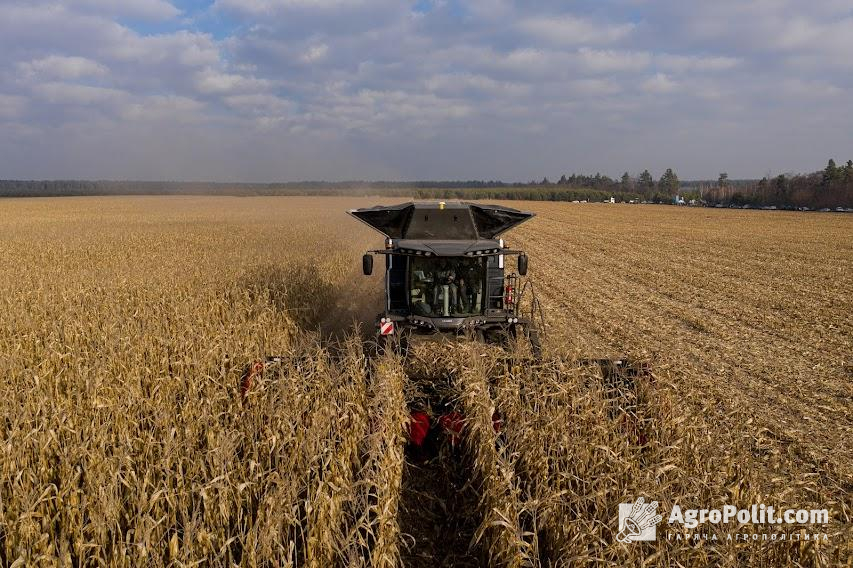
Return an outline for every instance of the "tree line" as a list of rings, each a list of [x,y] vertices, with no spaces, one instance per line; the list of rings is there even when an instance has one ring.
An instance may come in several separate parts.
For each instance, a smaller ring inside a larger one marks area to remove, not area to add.
[[[514,187],[498,188],[463,189],[459,188],[451,189],[433,188],[416,190],[413,196],[418,199],[484,199],[547,201],[605,201],[613,198],[618,202],[638,201],[642,198],[639,194],[619,191],[608,191],[585,188],[560,188],[554,185],[546,186],[538,184]]]
[[[838,166],[834,159],[830,159],[824,170],[807,174],[780,174],[774,177],[767,177],[738,184],[731,183],[725,173],[720,174],[716,184],[711,186],[698,188],[702,198],[710,204],[766,206],[773,206],[785,208],[853,208],[853,160],[848,160],[844,166]]]
[[[662,203],[672,203],[676,195],[705,204],[824,208],[853,207],[853,159],[840,167],[831,159],[824,170],[807,174],[782,174],[757,180],[730,180],[728,174],[722,172],[716,181],[681,181],[673,168],[667,168],[657,181],[647,168],[634,177],[627,171],[617,179],[599,173],[563,175],[554,183],[545,177],[540,181],[506,183],[498,180],[414,181],[354,181],[334,182],[314,181],[271,183],[174,182],[52,180],[46,181],[0,180],[0,197],[116,195],[363,195],[409,196],[414,198],[513,199],[560,201],[601,201],[613,198],[617,201],[644,201]]]

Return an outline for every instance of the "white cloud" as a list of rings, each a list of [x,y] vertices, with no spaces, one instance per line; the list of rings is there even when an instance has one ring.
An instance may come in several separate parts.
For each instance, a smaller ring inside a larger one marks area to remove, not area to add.
[[[103,57],[124,61],[130,64],[154,65],[159,64],[179,64],[184,66],[193,67],[218,64],[221,58],[220,52],[210,36],[184,31],[168,34],[149,36],[142,36],[122,27],[114,33],[112,37],[106,39],[102,55]]]
[[[508,18],[516,18],[515,8],[511,0],[467,0],[466,6],[476,18],[489,21],[500,20],[504,21]],[[433,0],[434,4],[442,5],[446,4],[446,0]]]
[[[589,78],[590,79],[580,79],[569,82],[573,93],[585,96],[608,96],[616,94],[622,91],[622,87],[614,81],[610,80]]]
[[[538,81],[549,80],[564,74],[573,65],[574,57],[571,53],[544,48],[519,48],[503,54],[488,51],[479,54],[482,59],[481,66],[491,72],[508,73],[514,80],[526,82],[532,86]],[[462,59],[458,63],[472,65],[475,61]]]
[[[42,6],[50,7],[60,4],[65,8],[71,11],[94,14],[103,17],[115,17],[136,19],[148,21],[160,21],[172,19],[180,15],[181,11],[171,3],[165,0],[65,0],[59,3],[54,0],[30,0],[28,4],[35,7]]]
[[[853,16],[848,16],[841,19],[828,22],[818,21],[805,17],[794,18],[783,23],[780,30],[773,38],[771,45],[783,50],[794,50],[826,52],[839,50],[849,54],[853,48]]]
[[[255,116],[282,118],[291,115],[295,113],[296,105],[291,101],[272,94],[260,93],[250,94],[232,95],[224,97],[224,102],[230,107],[240,112]]]
[[[821,66],[846,66],[850,59],[847,55],[853,50],[853,17],[850,0],[814,0],[806,4],[797,0],[718,0],[714,2],[690,3],[679,0],[663,0],[655,4],[653,17],[657,22],[650,33],[666,33],[676,42],[710,51],[718,50],[743,53],[747,58],[764,57],[819,55],[826,58]]]
[[[370,5],[371,0],[217,0],[213,3],[215,9],[251,15],[267,15],[279,11],[291,9],[316,10],[327,11],[347,7]]]
[[[498,81],[486,75],[467,73],[441,73],[428,78],[424,81],[426,89],[440,96],[463,96],[467,93],[478,93],[489,96],[504,96],[517,97],[529,94],[531,87],[523,84],[505,81]]]
[[[630,35],[635,26],[630,23],[600,23],[584,18],[568,15],[562,16],[551,16],[533,17],[524,19],[518,24],[519,28],[534,38],[543,39],[553,44],[563,45],[607,44],[621,40]]]
[[[160,20],[165,20],[177,17],[181,12],[172,4],[165,0],[72,0],[68,3],[72,6],[78,6],[95,11],[100,14],[114,14],[114,15],[155,21]]]
[[[668,71],[684,73],[692,71],[705,72],[727,71],[733,69],[741,63],[741,59],[725,56],[694,56],[663,54],[659,54],[654,57],[655,66]]]
[[[123,91],[116,89],[60,82],[48,82],[35,85],[32,90],[35,96],[44,101],[53,104],[88,105],[94,105],[110,103],[114,103],[126,98],[128,94]]]
[[[209,68],[197,73],[195,77],[195,85],[200,92],[206,94],[225,94],[256,91],[259,89],[265,89],[269,87],[270,82],[266,80],[262,80],[237,74],[225,73]]]
[[[205,107],[204,103],[190,98],[170,95],[171,96],[156,96],[144,97],[125,106],[120,112],[123,119],[133,121],[142,121],[146,122],[168,120],[178,122],[198,122],[204,119],[202,113]]]
[[[598,50],[587,48],[583,48],[578,51],[578,58],[584,69],[594,72],[601,72],[640,71],[649,66],[652,60],[652,56],[648,52],[636,51]]]
[[[642,82],[642,88],[645,92],[656,94],[664,94],[676,91],[679,87],[678,83],[670,78],[669,76],[663,73],[658,73]]]
[[[841,88],[827,81],[821,80],[806,80],[793,78],[784,80],[779,87],[784,93],[793,97],[799,100],[808,100],[839,97],[845,95],[845,91]]]
[[[328,55],[329,49],[328,45],[324,44],[312,45],[307,51],[302,54],[301,60],[306,63],[313,63],[322,60]]]
[[[19,64],[19,68],[24,75],[61,79],[79,79],[85,77],[99,77],[108,74],[108,69],[103,65],[88,58],[73,56],[51,55],[46,57]]]
[[[459,120],[471,115],[474,111],[470,104],[460,100],[455,101],[439,97],[431,93],[423,93],[398,90],[390,91],[381,91],[366,89],[353,93],[339,91],[329,93],[325,99],[317,101],[312,105],[306,119],[315,126],[334,131],[361,131],[384,137],[395,136],[404,134],[422,136],[434,132],[449,120]]]

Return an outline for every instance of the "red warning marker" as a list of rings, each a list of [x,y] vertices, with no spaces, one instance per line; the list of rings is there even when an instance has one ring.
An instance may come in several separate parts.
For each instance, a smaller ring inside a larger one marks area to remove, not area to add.
[[[439,418],[439,423],[450,436],[451,438],[451,444],[455,447],[461,438],[461,435],[465,425],[465,421],[463,415],[454,411],[444,415]]]
[[[500,433],[503,427],[504,422],[503,418],[500,413],[496,410],[493,414],[492,419],[493,428],[496,433]]]
[[[394,333],[394,323],[390,321],[381,323],[380,328],[380,335],[389,335]]]
[[[418,447],[422,446],[428,434],[430,426],[430,418],[425,412],[419,411],[411,413],[409,425],[409,439],[414,445]]]

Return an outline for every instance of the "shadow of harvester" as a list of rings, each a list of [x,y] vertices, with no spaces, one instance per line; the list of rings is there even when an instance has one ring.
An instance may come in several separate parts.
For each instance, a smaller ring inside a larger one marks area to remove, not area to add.
[[[281,265],[261,265],[250,270],[240,278],[238,286],[248,292],[252,301],[267,301],[276,309],[286,312],[298,327],[304,331],[319,333],[321,337],[341,339],[359,323],[370,325],[381,308],[381,297],[374,291],[355,273],[334,277],[320,266],[303,262]]]

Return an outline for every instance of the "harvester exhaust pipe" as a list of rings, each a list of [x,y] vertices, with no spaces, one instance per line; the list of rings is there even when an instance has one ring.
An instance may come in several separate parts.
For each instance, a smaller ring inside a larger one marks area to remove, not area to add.
[[[442,285],[443,305],[443,310],[442,315],[446,317],[450,316],[450,296],[449,285]]]

